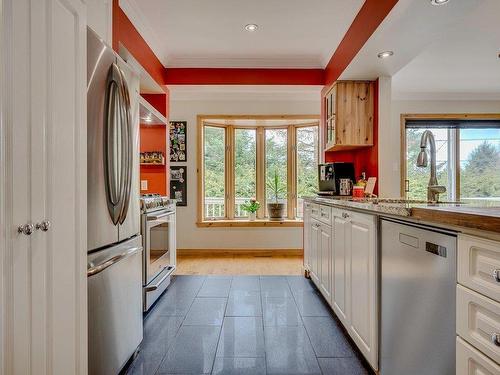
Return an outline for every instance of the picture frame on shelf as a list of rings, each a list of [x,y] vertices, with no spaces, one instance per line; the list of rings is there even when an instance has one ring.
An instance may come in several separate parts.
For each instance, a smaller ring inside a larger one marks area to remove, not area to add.
[[[187,162],[187,121],[170,121],[169,128],[170,152],[170,162]]]
[[[186,179],[187,175],[187,166],[170,166],[170,196],[172,199],[176,199],[176,206],[187,206],[187,183]]]

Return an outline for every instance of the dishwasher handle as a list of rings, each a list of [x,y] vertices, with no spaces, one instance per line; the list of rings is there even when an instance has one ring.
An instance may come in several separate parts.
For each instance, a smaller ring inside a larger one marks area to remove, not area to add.
[[[114,264],[139,252],[142,251],[142,247],[133,247],[102,262],[96,265],[91,265],[87,270],[87,277],[91,277],[100,273]]]

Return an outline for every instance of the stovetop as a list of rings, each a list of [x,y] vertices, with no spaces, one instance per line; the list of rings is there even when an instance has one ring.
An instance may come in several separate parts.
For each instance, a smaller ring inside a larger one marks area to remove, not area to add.
[[[141,212],[146,213],[155,211],[167,208],[175,209],[175,200],[168,198],[170,197],[162,196],[159,194],[143,194],[140,199],[141,205]]]

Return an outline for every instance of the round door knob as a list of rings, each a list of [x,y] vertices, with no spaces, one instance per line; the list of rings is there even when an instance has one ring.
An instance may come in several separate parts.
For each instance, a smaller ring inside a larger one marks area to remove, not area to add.
[[[500,269],[494,269],[492,273],[492,277],[498,282],[500,282]]]
[[[491,340],[493,344],[500,347],[500,333],[493,333],[491,336]]]
[[[18,228],[18,233],[21,233],[25,235],[31,235],[35,229],[33,224],[23,224],[25,225],[20,225]]]
[[[38,230],[42,230],[43,232],[47,232],[49,229],[51,225],[50,221],[46,220],[45,220],[41,222],[36,224],[36,229]]]

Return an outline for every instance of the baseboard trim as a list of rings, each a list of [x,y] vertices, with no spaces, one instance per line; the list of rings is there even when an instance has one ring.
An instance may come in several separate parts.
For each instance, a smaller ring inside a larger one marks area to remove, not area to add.
[[[177,249],[177,255],[180,256],[233,256],[237,255],[246,256],[303,256],[303,249]]]

